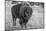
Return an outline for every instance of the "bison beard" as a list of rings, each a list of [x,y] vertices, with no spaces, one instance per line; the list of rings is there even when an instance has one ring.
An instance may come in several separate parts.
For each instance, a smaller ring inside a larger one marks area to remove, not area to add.
[[[23,28],[23,24],[24,25],[26,29],[26,25],[28,21],[32,14],[32,8],[28,7],[24,7],[20,8],[21,6],[21,4],[13,6],[11,10],[12,10],[12,14],[13,20],[13,26],[16,25],[16,18],[19,18],[20,19],[19,22],[22,28]],[[20,10],[22,9],[22,11]],[[20,12],[21,11],[21,14]]]

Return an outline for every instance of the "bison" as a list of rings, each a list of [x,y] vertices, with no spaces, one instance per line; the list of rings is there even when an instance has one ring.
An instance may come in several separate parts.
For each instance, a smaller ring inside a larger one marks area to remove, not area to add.
[[[28,6],[26,5],[28,4],[24,4],[23,7],[21,4],[17,4],[19,5],[16,5],[11,8],[12,12],[13,22],[14,24],[12,25],[16,25],[16,18],[19,18],[20,19],[19,22],[22,28],[23,28],[23,24],[24,25],[26,29],[26,25],[29,19],[32,15],[32,8]]]

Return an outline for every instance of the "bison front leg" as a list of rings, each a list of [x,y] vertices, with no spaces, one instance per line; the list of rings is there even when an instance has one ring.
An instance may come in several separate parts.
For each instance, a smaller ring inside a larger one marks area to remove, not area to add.
[[[21,27],[22,29],[23,27],[23,19],[21,17],[19,22]]]
[[[26,23],[24,24],[25,28],[27,28]]]
[[[23,24],[22,23],[21,28],[23,28]]]
[[[25,24],[24,22],[25,28],[27,28],[27,24],[28,20],[25,19]]]

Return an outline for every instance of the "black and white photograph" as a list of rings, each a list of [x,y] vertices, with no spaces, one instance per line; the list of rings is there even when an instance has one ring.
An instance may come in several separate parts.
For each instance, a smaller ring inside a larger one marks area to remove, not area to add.
[[[5,31],[11,31],[22,30],[26,30],[39,29],[44,29],[44,2],[39,2],[27,1],[19,1],[13,0],[15,1],[11,0],[5,0]]]

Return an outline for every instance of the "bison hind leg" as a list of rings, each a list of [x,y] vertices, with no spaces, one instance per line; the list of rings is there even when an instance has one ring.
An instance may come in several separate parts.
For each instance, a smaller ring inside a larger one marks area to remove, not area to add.
[[[16,17],[13,16],[13,26],[16,26]]]

